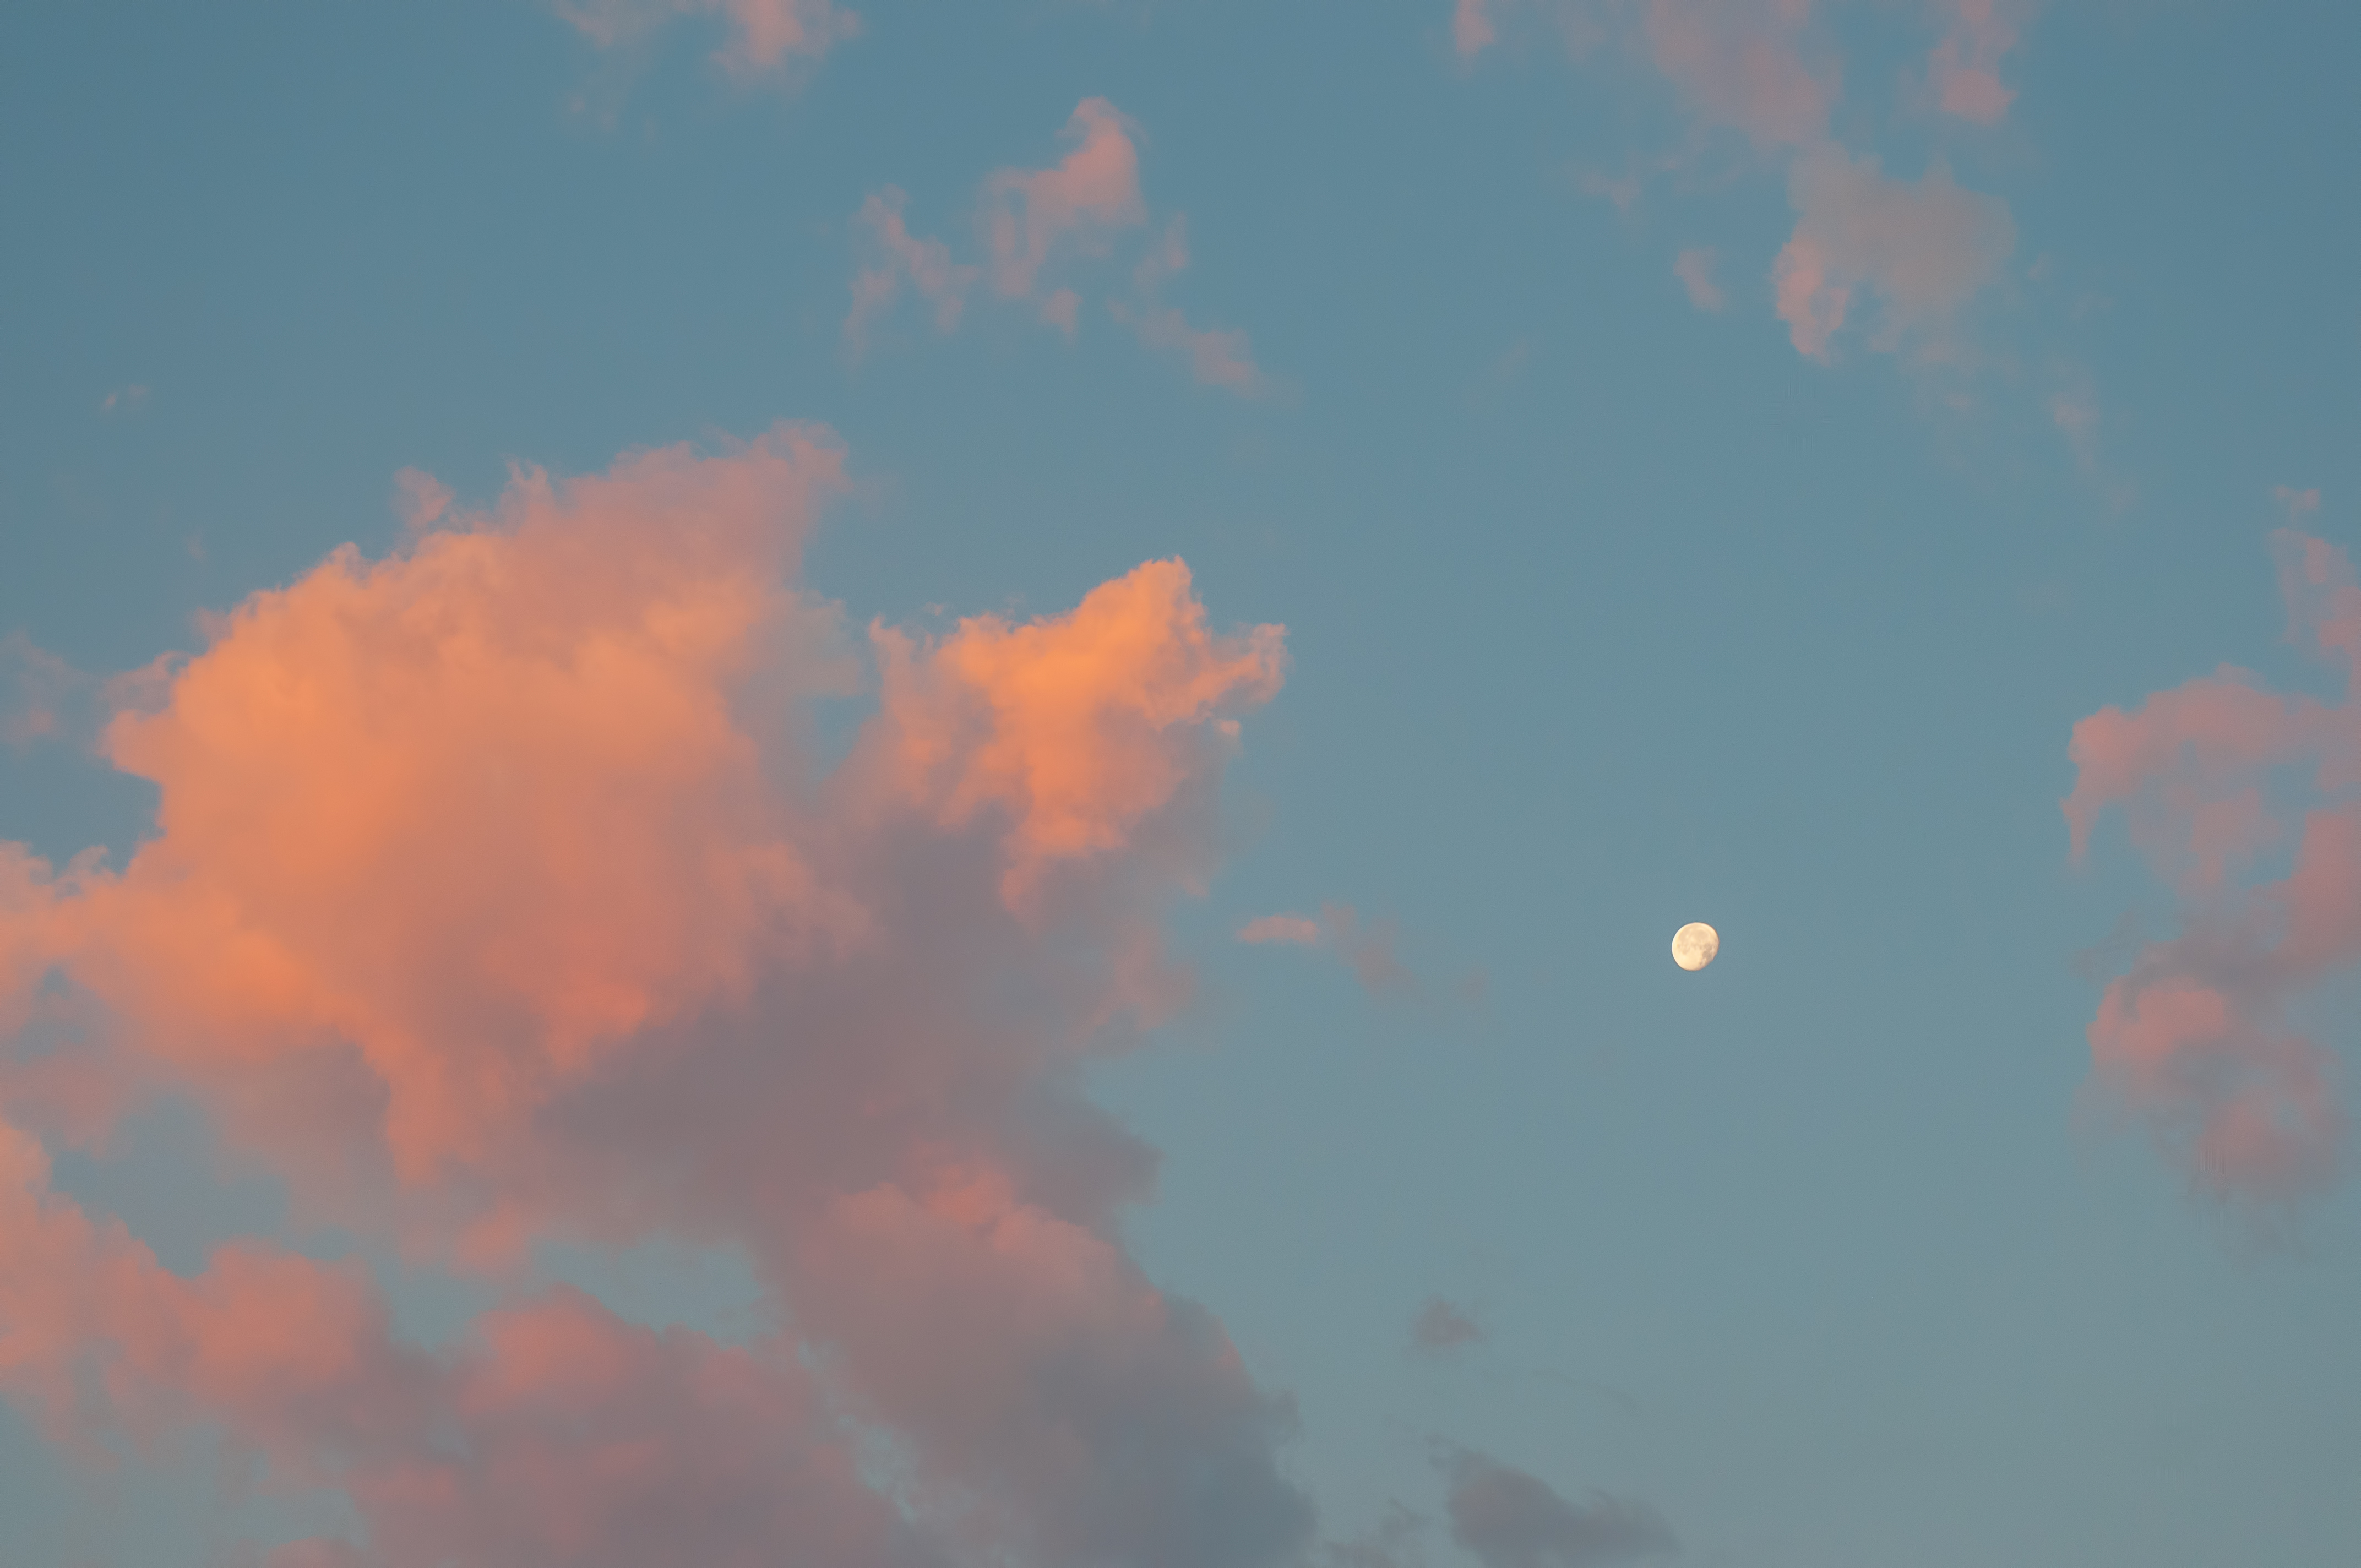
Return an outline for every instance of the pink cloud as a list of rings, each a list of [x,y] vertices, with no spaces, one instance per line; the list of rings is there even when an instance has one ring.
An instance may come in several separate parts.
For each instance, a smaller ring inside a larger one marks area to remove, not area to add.
[[[0,743],[17,748],[59,736],[65,722],[65,710],[96,684],[64,660],[34,644],[21,630],[0,637],[0,677],[5,677],[5,686],[0,686]]]
[[[149,388],[144,385],[137,384],[109,391],[101,401],[100,411],[104,414],[113,414],[119,411],[126,413],[134,411],[144,405],[149,394]]]
[[[1417,981],[1394,953],[1395,933],[1389,924],[1366,926],[1350,905],[1324,904],[1317,920],[1292,915],[1265,916],[1251,920],[1237,932],[1237,940],[1252,944],[1313,946],[1330,950],[1352,969],[1364,989],[1374,994],[1415,992]]]
[[[857,273],[852,286],[853,304],[842,329],[849,347],[856,358],[865,351],[869,321],[891,307],[906,278],[933,307],[937,330],[947,333],[958,326],[967,291],[978,276],[978,268],[955,263],[943,241],[912,236],[903,216],[907,199],[900,189],[890,187],[870,195],[854,219],[855,226],[870,238],[877,258]]]
[[[455,498],[449,488],[421,469],[404,467],[394,474],[395,510],[406,529],[417,532],[431,526],[447,512]]]
[[[586,1564],[750,1560],[791,1540],[829,1563],[1169,1561],[1257,1568],[1293,1560],[1309,1536],[1309,1506],[1278,1466],[1288,1408],[1255,1385],[1211,1315],[1159,1291],[1122,1248],[1115,1217],[1148,1189],[1154,1156],[1072,1087],[1082,1063],[1128,1047],[1187,1001],[1191,977],[1167,955],[1163,912],[1211,875],[1219,780],[1246,716],[1284,680],[1281,629],[1217,630],[1180,561],[1148,562],[1056,615],[972,618],[935,638],[875,626],[865,648],[800,578],[802,546],[846,469],[826,431],[785,424],[710,454],[682,446],[626,455],[604,474],[564,479],[522,468],[489,508],[451,507],[381,559],[347,547],[286,587],[251,595],[112,720],[106,754],[159,792],[155,832],[118,868],[0,847],[0,1034],[43,1025],[45,1052],[0,1058],[0,1380],[64,1442],[89,1445],[206,1422],[288,1480],[345,1494],[363,1539],[291,1548],[286,1563]],[[49,1193],[35,1136],[96,1138],[148,1095],[192,1096],[236,1157],[286,1176],[299,1221],[392,1243],[419,1266],[521,1271],[539,1240],[681,1238],[740,1250],[763,1281],[782,1328],[743,1348],[625,1323],[578,1294],[514,1293],[448,1346],[403,1344],[364,1272],[237,1242],[192,1279],[164,1272],[132,1235]],[[877,707],[840,762],[821,763],[809,710],[872,679]],[[869,1457],[891,1450],[899,1478],[890,1502],[870,1485]]]
[[[775,72],[799,58],[817,61],[837,44],[858,35],[858,16],[826,0],[555,0],[555,11],[601,49],[632,43],[676,16],[718,16],[730,24],[730,40],[713,58],[733,75],[747,78]]]
[[[1928,79],[1944,113],[1987,126],[2001,121],[2015,95],[1998,78],[1998,64],[2017,40],[2016,26],[2005,14],[2005,0],[1936,0],[1936,10],[1947,21],[1947,31],[1928,57]]]
[[[1938,333],[1971,298],[1995,276],[2015,246],[2014,222],[2001,200],[1958,188],[1939,164],[1915,184],[1883,176],[1874,159],[1853,159],[1831,145],[1804,155],[1790,171],[1791,200],[1799,216],[1791,237],[1775,260],[1773,277],[1778,311],[1799,354],[1826,361],[1834,334],[1845,324],[1855,290],[1867,288],[1882,302],[1883,318],[1872,339],[1872,346],[1891,351],[1906,336]]]
[[[1726,296],[1713,277],[1717,256],[1712,247],[1690,247],[1678,253],[1673,269],[1682,283],[1693,306],[1702,311],[1719,312],[1727,303]]]
[[[1317,945],[1322,939],[1322,931],[1318,922],[1306,917],[1289,915],[1274,915],[1257,917],[1248,921],[1237,933],[1237,940],[1250,944]]]
[[[1053,169],[998,170],[984,181],[982,220],[994,290],[1003,299],[1031,302],[1037,319],[1072,340],[1079,329],[1083,296],[1071,285],[1045,286],[1047,278],[1078,261],[1104,261],[1120,233],[1148,226],[1150,213],[1140,191],[1137,157],[1129,122],[1106,101],[1093,98],[1079,104],[1063,133],[1072,150]],[[1194,326],[1180,308],[1160,302],[1159,293],[1191,265],[1186,216],[1174,213],[1137,255],[1130,270],[1135,301],[1111,300],[1107,310],[1150,348],[1172,351],[1188,364],[1196,381],[1252,398],[1272,395],[1278,387],[1256,363],[1244,330]],[[843,330],[854,358],[864,352],[869,323],[892,307],[906,277],[935,304],[938,328],[951,331],[979,268],[956,262],[944,243],[911,237],[903,221],[903,193],[890,187],[869,197],[855,222],[871,237],[881,258],[860,269],[851,283],[852,304]]]
[[[45,1157],[29,1137],[0,1128],[0,1386],[36,1409],[51,1437],[90,1453],[111,1434],[148,1442],[203,1420],[286,1483],[344,1492],[369,1535],[368,1551],[328,1540],[302,1543],[272,1560],[408,1568],[453,1562],[628,1568],[652,1561],[745,1562],[789,1539],[832,1562],[884,1565],[911,1560],[893,1506],[862,1481],[849,1444],[809,1376],[789,1356],[720,1345],[697,1333],[628,1324],[580,1292],[559,1288],[485,1316],[460,1345],[431,1354],[394,1338],[383,1303],[363,1273],[241,1242],[221,1249],[194,1278],[173,1276],[118,1224],[93,1221],[48,1189]]]
[[[1070,342],[1078,333],[1081,302],[1079,294],[1071,288],[1061,286],[1052,291],[1043,301],[1039,312],[1040,318],[1045,323],[1057,327]]]
[[[2305,515],[2318,510],[2321,500],[2321,493],[2318,488],[2297,489],[2287,486],[2275,486],[2271,492],[2273,498],[2287,510],[2291,523],[2301,521]]]
[[[1462,60],[1470,59],[1496,41],[1496,30],[1488,12],[1488,0],[1455,0],[1452,22],[1454,48]]]
[[[1824,137],[1839,75],[1834,62],[1806,63],[1799,42],[1809,17],[1809,0],[1648,0],[1643,27],[1653,60],[1698,115],[1711,123],[1735,127],[1763,146],[1803,146]]]
[[[1031,294],[1036,276],[1056,247],[1069,244],[1087,249],[1103,245],[1113,231],[1143,224],[1148,214],[1140,192],[1137,150],[1126,117],[1104,98],[1090,98],[1077,106],[1063,134],[1074,146],[1056,167],[1041,170],[1003,170],[992,175],[986,185],[987,228],[994,286],[1004,296],[1016,298]]]
[[[1178,308],[1152,304],[1135,311],[1117,302],[1110,305],[1111,313],[1129,325],[1147,346],[1178,352],[1188,361],[1195,381],[1252,398],[1270,395],[1274,386],[1254,361],[1247,334],[1239,329],[1196,328]]]
[[[2272,694],[2246,674],[2229,670],[2152,696],[2132,712],[2108,707],[2077,723],[2070,746],[2077,784],[2063,804],[2078,861],[2104,812],[2123,808],[2133,844],[2178,893],[2184,915],[2180,937],[2143,946],[2128,973],[2110,983],[2089,1031],[2095,1075],[2212,1191],[2246,1200],[2283,1201],[2321,1187],[2334,1174],[2345,1119],[2334,1090],[2338,1062],[2290,1020],[2304,995],[2325,978],[2361,960],[2361,808],[2339,798],[2361,779],[2361,717],[2349,686],[2361,638],[2361,587],[2342,551],[2318,539],[2284,530],[2272,538],[2293,633],[2346,675],[2348,693],[2335,704]],[[2279,882],[2243,887],[2236,880],[2262,850],[2288,834],[2268,786],[2281,774],[2304,780],[2327,800],[2300,817],[2291,874]]]

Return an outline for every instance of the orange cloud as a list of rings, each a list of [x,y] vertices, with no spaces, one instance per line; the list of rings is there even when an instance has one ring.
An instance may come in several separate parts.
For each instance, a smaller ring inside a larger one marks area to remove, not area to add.
[[[1791,199],[1799,215],[1793,235],[1774,262],[1773,278],[1778,311],[1799,354],[1826,361],[1834,334],[1845,324],[1855,289],[1866,287],[1879,296],[1883,316],[1871,340],[1873,347],[1892,351],[1907,336],[1939,333],[1961,306],[1995,276],[2015,246],[2015,225],[2004,202],[1957,187],[1939,164],[1915,184],[1883,176],[1874,159],[1853,159],[1831,145],[1804,155],[1790,172]]]
[[[1121,846],[1137,819],[1163,806],[1235,731],[1224,715],[1267,701],[1279,689],[1285,667],[1282,627],[1263,626],[1235,639],[1211,634],[1185,564],[1153,562],[1093,591],[1073,612],[1016,627],[992,615],[964,620],[950,639],[927,646],[885,628],[875,632],[884,673],[884,755],[886,770],[908,796],[927,803],[942,825],[959,828],[989,809],[1009,823],[1006,894],[1021,905],[1049,863]]]
[[[2290,1022],[2290,1005],[2326,977],[2361,960],[2361,809],[2337,799],[2361,779],[2361,718],[2350,691],[2336,704],[2269,693],[2240,672],[2227,671],[2152,696],[2132,712],[2108,707],[2076,724],[2070,751],[2078,778],[2063,806],[2076,859],[2086,853],[2093,826],[2109,808],[2125,809],[2133,844],[2180,894],[2183,934],[2140,948],[2129,972],[2109,984],[2089,1032],[2095,1075],[2215,1192],[2277,1202],[2318,1188],[2334,1173],[2345,1118],[2334,1092],[2336,1059]],[[2361,641],[2361,587],[2342,552],[2320,540],[2283,530],[2273,538],[2294,630],[2350,679]],[[2263,786],[2291,771],[2331,801],[2302,814],[2290,875],[2277,883],[2241,888],[2235,880],[2284,829]]]
[[[287,1564],[735,1561],[793,1539],[831,1562],[1193,1560],[1258,1568],[1293,1559],[1309,1531],[1308,1505],[1278,1468],[1286,1407],[1256,1387],[1210,1316],[1156,1290],[1116,1242],[1115,1213],[1148,1190],[1154,1156],[1072,1086],[1079,1063],[1128,1047],[1186,998],[1189,976],[1165,956],[1162,911],[1211,871],[1213,797],[1243,715],[1279,690],[1286,663],[1279,627],[1216,631],[1180,561],[1148,562],[1059,615],[972,618],[938,638],[873,627],[878,707],[841,763],[824,769],[807,736],[812,702],[858,689],[862,652],[797,574],[817,510],[845,487],[843,453],[825,430],[784,424],[750,442],[627,454],[605,474],[565,480],[523,468],[490,508],[449,507],[380,560],[349,548],[216,621],[198,652],[152,673],[107,729],[106,755],[159,789],[156,831],[126,862],[48,866],[17,845],[0,847],[0,1104],[18,1127],[90,1137],[146,1094],[183,1092],[211,1113],[227,1148],[287,1175],[300,1221],[393,1242],[422,1266],[523,1270],[541,1239],[683,1237],[742,1252],[787,1326],[746,1348],[633,1327],[569,1292],[511,1298],[451,1346],[398,1343],[366,1274],[239,1242],[193,1280],[163,1272],[134,1237],[49,1194],[34,1137],[0,1133],[0,1385],[74,1442],[210,1422],[289,1478],[345,1493],[366,1539],[290,1548]],[[884,1443],[925,1484],[884,1503],[854,1458]]]

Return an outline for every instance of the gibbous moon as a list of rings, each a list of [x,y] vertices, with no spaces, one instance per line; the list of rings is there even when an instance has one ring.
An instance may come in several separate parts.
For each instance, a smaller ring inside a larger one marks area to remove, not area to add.
[[[1676,963],[1683,970],[1700,970],[1711,963],[1718,954],[1719,942],[1718,932],[1709,925],[1700,922],[1693,922],[1683,927],[1677,931],[1671,945],[1671,950]]]

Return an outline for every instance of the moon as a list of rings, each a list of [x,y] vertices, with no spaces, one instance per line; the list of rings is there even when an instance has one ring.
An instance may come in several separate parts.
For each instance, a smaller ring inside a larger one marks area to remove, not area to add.
[[[1719,934],[1712,926],[1700,922],[1693,922],[1681,927],[1676,933],[1670,947],[1675,962],[1682,970],[1691,971],[1700,970],[1714,961],[1718,954],[1719,943]]]

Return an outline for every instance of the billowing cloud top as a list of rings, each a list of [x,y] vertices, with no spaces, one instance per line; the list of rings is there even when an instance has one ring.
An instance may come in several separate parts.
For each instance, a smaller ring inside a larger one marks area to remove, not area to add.
[[[521,470],[489,510],[457,510],[422,476],[405,483],[409,542],[381,560],[346,547],[288,587],[250,597],[106,731],[105,753],[159,790],[157,832],[120,868],[0,852],[0,1026],[45,1045],[1,1058],[0,1380],[73,1442],[212,1421],[288,1479],[347,1494],[366,1539],[307,1546],[288,1563],[746,1562],[788,1540],[829,1563],[1010,1554],[1038,1563],[1245,1564],[1280,1561],[1303,1542],[1310,1506],[1276,1468],[1288,1407],[1257,1388],[1211,1316],[1151,1287],[1113,1235],[1113,1211],[1145,1192],[1152,1156],[1074,1091],[1071,1069],[1170,1013],[1187,984],[1160,945],[1160,906],[1209,869],[1212,796],[1242,714],[1273,696],[1284,674],[1282,630],[1213,631],[1180,561],[1153,562],[1037,621],[976,618],[934,638],[874,628],[881,707],[840,762],[825,768],[805,730],[809,698],[850,690],[862,665],[834,609],[799,587],[798,555],[819,506],[845,486],[843,454],[826,430],[785,424],[718,452],[642,451],[588,478]],[[242,1155],[284,1173],[306,1220],[391,1237],[423,1262],[503,1271],[544,1239],[681,1237],[739,1248],[768,1287],[778,1327],[749,1347],[637,1327],[567,1291],[516,1299],[447,1348],[402,1343],[365,1273],[240,1242],[192,1279],[165,1272],[138,1240],[50,1190],[42,1139],[90,1137],[157,1092],[193,1095]]]

